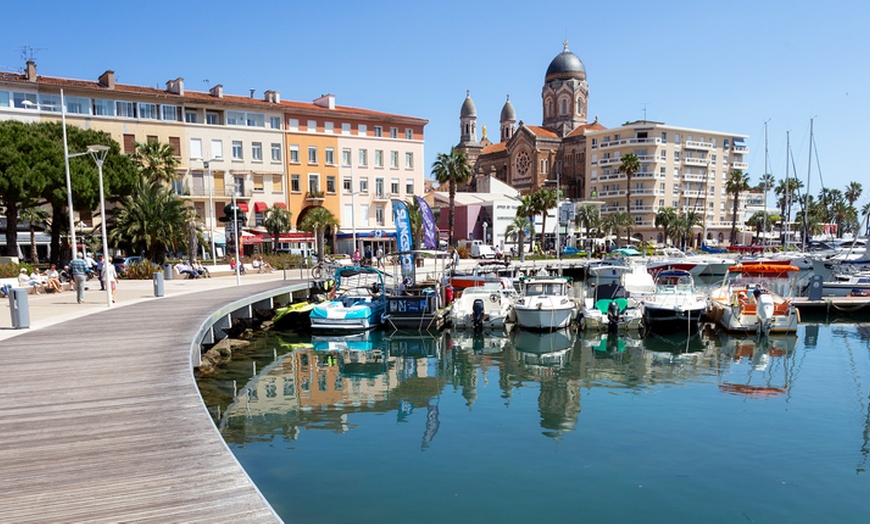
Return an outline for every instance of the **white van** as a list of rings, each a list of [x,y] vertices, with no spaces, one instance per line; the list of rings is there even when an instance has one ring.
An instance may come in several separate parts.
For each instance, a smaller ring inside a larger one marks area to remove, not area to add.
[[[472,240],[470,248],[471,256],[472,258],[493,259],[495,258],[495,253],[491,246],[484,244],[482,240]]]

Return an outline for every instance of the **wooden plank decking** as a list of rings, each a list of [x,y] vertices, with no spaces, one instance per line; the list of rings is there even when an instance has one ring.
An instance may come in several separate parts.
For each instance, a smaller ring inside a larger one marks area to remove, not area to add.
[[[0,343],[0,397],[4,403],[0,417],[0,520],[6,522],[120,522],[141,521],[164,522],[275,522],[279,520],[228,450],[202,404],[191,372],[189,347],[194,333],[211,312],[226,304],[259,292],[288,284],[285,280],[260,284],[237,286],[153,300],[105,311],[10,338]]]

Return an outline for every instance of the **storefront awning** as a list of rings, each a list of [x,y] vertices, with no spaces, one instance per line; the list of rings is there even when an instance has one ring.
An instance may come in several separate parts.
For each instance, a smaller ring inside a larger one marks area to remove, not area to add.
[[[238,204],[237,204],[239,208],[243,213],[247,213],[249,211],[248,204],[245,202],[238,202]]]
[[[276,202],[275,205],[282,208],[287,209],[287,205],[283,202]]]
[[[266,203],[264,202],[255,202],[254,205],[254,209],[255,213],[263,213],[268,207]]]
[[[394,238],[396,235],[395,231],[387,231],[380,229],[376,229],[374,230],[359,230],[355,233],[357,238],[375,239],[381,239]],[[353,238],[353,233],[342,231],[337,236],[338,239],[346,239]]]

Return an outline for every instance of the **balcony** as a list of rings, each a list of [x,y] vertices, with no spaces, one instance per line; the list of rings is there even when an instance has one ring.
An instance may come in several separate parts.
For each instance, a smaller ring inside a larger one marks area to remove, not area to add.
[[[380,192],[376,191],[373,195],[373,200],[376,201],[388,201],[392,198],[392,194],[388,193]]]
[[[736,145],[732,147],[732,151],[739,154],[748,154],[749,150],[747,146],[743,145]]]
[[[324,191],[309,191],[304,198],[308,201],[317,204],[322,203],[325,199],[325,195]]]
[[[687,141],[683,144],[686,149],[704,150],[709,150],[714,147],[712,143],[696,141]]]
[[[609,148],[630,145],[641,145],[645,144],[652,145],[659,145],[663,143],[660,138],[633,138],[627,139],[613,140],[606,142],[602,142],[597,146],[600,148]]]
[[[698,158],[684,157],[683,160],[684,165],[688,166],[692,166],[707,167],[708,163],[708,159],[704,158]]]
[[[748,163],[744,162],[733,162],[731,165],[733,169],[739,169],[744,170],[748,169]]]
[[[253,192],[251,188],[243,188],[234,192],[237,198],[248,198],[252,197]],[[235,189],[231,186],[228,187],[224,187],[222,191],[223,195],[227,197],[232,197]],[[220,195],[221,193],[220,189],[215,189],[215,195]]]
[[[707,181],[707,177],[705,175],[693,174],[683,174],[682,177],[683,181],[703,182]]]

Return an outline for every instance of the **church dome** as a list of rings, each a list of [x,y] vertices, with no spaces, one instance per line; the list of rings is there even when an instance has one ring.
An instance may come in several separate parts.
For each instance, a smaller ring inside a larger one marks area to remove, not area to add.
[[[477,117],[475,105],[470,96],[470,91],[467,91],[467,95],[462,105],[460,116],[461,118],[470,117]]]
[[[516,113],[514,108],[510,101],[509,95],[508,94],[507,99],[501,111],[500,116],[500,122],[511,121],[516,121]]]
[[[552,60],[546,72],[545,81],[549,81],[555,79],[577,78],[585,81],[586,74],[584,65],[581,60],[573,53],[568,48],[568,42],[564,41],[564,50]]]

